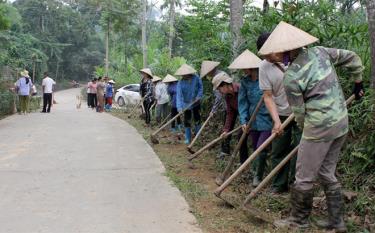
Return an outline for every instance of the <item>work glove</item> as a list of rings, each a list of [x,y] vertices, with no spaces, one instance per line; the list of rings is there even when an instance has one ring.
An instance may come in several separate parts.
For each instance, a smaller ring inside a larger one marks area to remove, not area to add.
[[[364,92],[363,83],[361,82],[358,83],[356,82],[353,89],[353,93],[355,96],[355,98],[356,100],[360,100],[364,94]]]

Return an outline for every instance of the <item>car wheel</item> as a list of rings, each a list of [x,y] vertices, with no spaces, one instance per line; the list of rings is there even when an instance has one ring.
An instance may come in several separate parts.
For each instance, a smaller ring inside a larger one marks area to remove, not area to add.
[[[118,100],[118,105],[121,107],[123,107],[125,104],[124,98],[123,97],[119,97]]]

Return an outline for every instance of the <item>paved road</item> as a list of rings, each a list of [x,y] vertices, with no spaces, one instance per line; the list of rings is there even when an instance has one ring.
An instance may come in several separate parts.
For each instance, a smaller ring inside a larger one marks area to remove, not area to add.
[[[186,202],[178,191],[163,174],[164,168],[152,149],[130,125],[105,113],[101,114],[90,111],[83,103],[81,109],[75,109],[75,97],[79,92],[78,88],[57,93],[55,98],[58,102],[50,114],[34,113],[27,116],[15,115],[0,121],[0,233],[145,233],[187,233],[200,232]]]

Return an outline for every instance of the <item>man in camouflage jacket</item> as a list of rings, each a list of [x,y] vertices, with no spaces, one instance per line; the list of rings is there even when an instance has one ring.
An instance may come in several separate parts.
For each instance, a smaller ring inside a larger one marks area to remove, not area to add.
[[[343,67],[355,80],[354,94],[358,100],[363,94],[362,79],[363,65],[358,55],[351,51],[324,47],[302,48],[317,41],[317,39],[303,31],[288,24],[281,22],[271,35],[260,51],[265,55],[271,50],[273,59],[289,64],[284,77],[284,85],[288,101],[295,116],[296,122],[303,131],[302,139],[299,146],[294,187],[292,188],[291,195],[292,212],[290,217],[284,220],[276,221],[275,225],[280,227],[289,226],[296,226],[304,228],[309,226],[308,218],[312,210],[313,192],[313,184],[317,179],[324,188],[328,209],[328,221],[321,221],[317,225],[329,229],[333,229],[337,232],[346,232],[346,227],[343,218],[343,202],[341,192],[341,186],[335,175],[336,167],[341,149],[348,131],[348,115],[344,96],[334,67]],[[280,31],[287,32],[294,36],[288,38],[282,49],[276,49],[271,45],[286,39],[279,35]]]

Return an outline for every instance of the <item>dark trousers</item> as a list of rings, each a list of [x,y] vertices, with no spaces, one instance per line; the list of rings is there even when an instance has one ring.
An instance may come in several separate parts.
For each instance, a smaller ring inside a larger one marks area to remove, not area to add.
[[[271,158],[272,168],[276,167],[289,153],[293,148],[299,144],[301,137],[302,133],[295,122],[291,122],[284,130],[284,133],[273,140],[272,145],[272,154]],[[272,187],[280,191],[287,191],[289,184],[294,183],[295,171],[296,157],[295,157],[285,165],[276,175],[273,180]],[[285,121],[288,117],[280,116],[281,122]]]
[[[192,115],[193,115],[195,125],[201,124],[200,123],[201,119],[200,112],[200,104],[199,104],[190,109],[185,111],[184,116],[184,126],[185,128],[189,128],[193,125],[191,125]]]
[[[173,121],[172,120],[171,127],[174,128],[176,127],[176,122],[177,120],[177,125],[180,125],[181,123],[181,118],[179,117],[177,117],[177,119]],[[175,117],[178,113],[178,111],[176,107],[172,107],[171,110],[171,118]]]
[[[52,101],[52,93],[44,93],[43,96],[43,110],[41,111],[46,112],[50,112]]]
[[[152,105],[153,101],[148,100],[144,100],[143,103],[145,111],[145,122],[146,124],[150,124],[151,120],[151,116],[150,109]]]
[[[229,135],[222,141],[221,146],[221,152],[228,154],[232,153],[231,152],[230,147],[231,137],[233,136]],[[226,120],[226,111],[224,111],[216,113],[222,118],[223,122],[223,127],[224,127]],[[235,122],[235,119],[232,123],[231,128],[232,129],[234,128],[236,120]]]
[[[88,102],[89,107],[94,108],[97,106],[97,95],[95,94],[90,93],[89,92],[88,97],[89,95]]]

